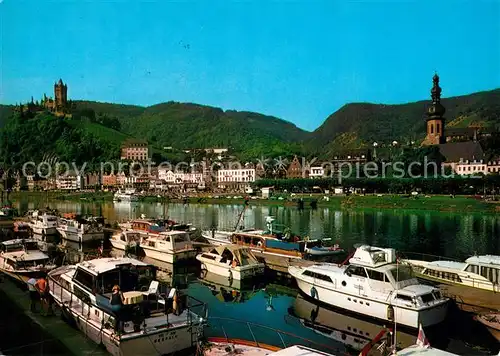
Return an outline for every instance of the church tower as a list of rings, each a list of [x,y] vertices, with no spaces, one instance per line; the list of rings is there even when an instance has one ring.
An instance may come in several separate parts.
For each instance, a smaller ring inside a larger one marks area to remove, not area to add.
[[[427,113],[426,126],[427,134],[425,139],[422,144],[426,146],[432,145],[436,145],[445,143],[446,137],[445,139],[444,130],[445,120],[443,116],[445,112],[445,108],[441,105],[440,101],[441,97],[441,89],[439,85],[439,77],[436,73],[433,78],[433,86],[431,92],[432,104],[428,108]]]
[[[63,83],[62,79],[60,79],[58,83],[54,84],[55,104],[56,108],[59,109],[66,108],[67,106],[67,85]]]

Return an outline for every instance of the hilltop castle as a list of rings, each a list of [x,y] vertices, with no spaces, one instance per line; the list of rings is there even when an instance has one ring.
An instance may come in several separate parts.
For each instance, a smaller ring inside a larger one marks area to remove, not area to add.
[[[35,113],[43,111],[48,111],[53,113],[58,116],[64,116],[68,115],[71,107],[71,101],[68,101],[67,96],[67,85],[63,83],[62,78],[56,83],[54,85],[54,98],[48,97],[44,94],[40,102],[36,101],[31,96],[31,101],[25,104],[21,104],[16,107],[17,111],[23,114],[26,113]]]

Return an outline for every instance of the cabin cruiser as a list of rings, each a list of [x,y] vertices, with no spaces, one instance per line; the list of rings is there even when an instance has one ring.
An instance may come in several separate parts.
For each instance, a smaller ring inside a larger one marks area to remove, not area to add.
[[[411,328],[418,328],[421,323],[424,327],[441,323],[446,318],[449,299],[442,296],[438,288],[421,284],[413,277],[410,267],[396,263],[396,253],[394,249],[363,245],[357,248],[348,266],[323,263],[305,267],[293,266],[288,267],[289,274],[296,279],[299,288],[303,293],[329,305],[381,320],[393,321]]]
[[[299,318],[302,325],[318,334],[334,340],[343,344],[357,351],[361,351],[365,346],[369,342],[379,333],[381,328],[380,323],[376,323],[363,319],[351,316],[323,307],[308,300],[299,294],[296,297],[291,311],[295,317]],[[397,348],[403,348],[414,344],[416,339],[416,334],[409,333],[398,329],[396,333]],[[377,348],[383,344],[392,344],[392,340],[380,339],[375,346]]]
[[[49,256],[39,250],[37,241],[33,239],[17,239],[6,241],[0,243],[0,271],[1,271],[14,278],[25,281],[32,277],[38,277],[55,268],[56,266],[49,261]]]
[[[139,201],[139,196],[136,194],[135,189],[126,189],[123,193],[120,189],[114,194],[113,199],[114,202],[134,202]]]
[[[74,215],[72,216],[66,216],[59,219],[57,230],[63,239],[69,240],[74,242],[83,243],[91,241],[100,240],[104,239],[104,222],[103,218],[90,217],[86,218]]]
[[[57,216],[35,211],[31,217],[30,223],[30,227],[34,234],[43,235],[41,236],[49,235],[53,235],[57,234],[57,229],[58,221]]]
[[[437,261],[429,262],[418,260],[406,259],[401,261],[411,266],[418,278],[433,283],[440,287],[445,295],[455,299],[458,305],[464,309],[470,311],[475,311],[480,308],[500,310],[500,256],[490,255],[469,257],[465,262],[445,261]]]
[[[135,248],[139,246],[141,241],[141,233],[134,231],[117,231],[111,236],[110,241],[112,247],[117,249],[126,251],[126,250],[131,248]]]
[[[143,213],[140,219],[136,219],[125,223],[120,223],[119,226],[122,230],[132,230],[136,231],[140,233],[142,237],[156,236],[162,232],[169,231],[184,231],[189,233],[191,238],[197,233],[197,229],[190,224],[180,224],[172,220],[168,219],[148,219]]]
[[[196,259],[201,262],[201,268],[213,273],[232,279],[241,280],[263,274],[265,265],[259,262],[253,254],[250,249],[244,247],[231,245],[227,245],[223,246],[215,247],[207,251],[201,253],[196,256]]]
[[[172,263],[193,258],[196,256],[196,251],[190,239],[189,233],[182,231],[167,231],[159,233],[158,235],[142,238],[140,245],[146,256],[163,262]]]
[[[110,354],[118,356],[155,355],[170,354],[196,346],[198,335],[205,322],[204,305],[193,298],[182,295],[176,289],[167,287],[156,280],[156,267],[131,258],[101,258],[55,269],[48,274],[48,281],[51,296],[69,320],[73,320],[79,329],[96,344],[102,344]],[[124,304],[120,313],[122,329],[115,331],[113,325],[117,316],[111,309],[110,299],[114,285],[119,285],[124,297]]]

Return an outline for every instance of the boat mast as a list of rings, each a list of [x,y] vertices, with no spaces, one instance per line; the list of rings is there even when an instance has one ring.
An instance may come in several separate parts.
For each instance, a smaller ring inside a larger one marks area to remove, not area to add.
[[[247,205],[245,204],[242,210],[239,215],[237,222],[234,228],[234,231],[237,232],[238,228],[243,217],[243,215],[246,209]]]

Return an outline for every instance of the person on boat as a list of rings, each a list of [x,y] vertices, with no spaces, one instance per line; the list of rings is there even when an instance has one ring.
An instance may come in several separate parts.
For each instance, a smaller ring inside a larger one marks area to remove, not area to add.
[[[38,281],[34,278],[30,278],[27,282],[30,300],[30,308],[31,312],[35,313],[36,311],[36,305],[39,304],[40,300],[40,296],[35,286],[37,282]]]
[[[115,331],[120,332],[122,331],[121,313],[123,305],[124,305],[124,298],[123,294],[120,290],[120,288],[118,285],[114,285],[112,291],[110,298],[111,309],[115,315]]]

